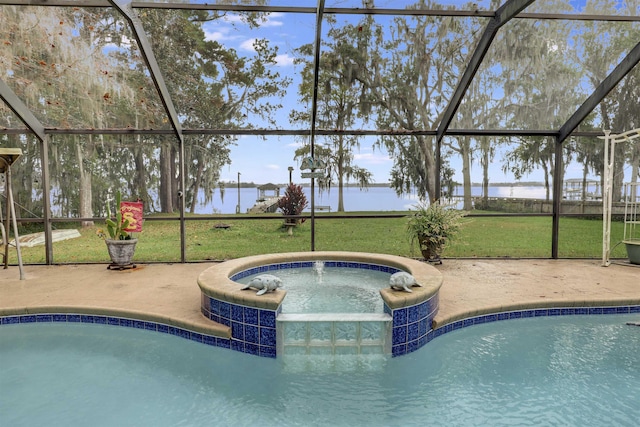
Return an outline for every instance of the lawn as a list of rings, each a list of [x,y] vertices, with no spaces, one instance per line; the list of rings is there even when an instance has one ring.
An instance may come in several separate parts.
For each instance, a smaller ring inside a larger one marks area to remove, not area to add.
[[[302,251],[311,251],[311,224],[308,220],[294,229],[293,235],[288,235],[281,218],[262,220],[236,220],[243,215],[227,215],[224,220],[199,220],[197,216],[189,217],[186,223],[186,261],[221,260],[257,254]],[[443,257],[551,258],[552,219],[548,217],[476,217],[465,218],[460,235],[444,250]],[[419,251],[411,248],[405,229],[407,218],[345,218],[338,215],[321,214],[315,220],[315,250],[335,250],[385,253],[410,257],[420,257]],[[153,217],[145,222],[142,233],[137,234],[139,240],[134,259],[138,262],[180,262],[180,224],[174,220],[158,220]],[[602,254],[602,221],[576,218],[562,218],[560,222],[559,241],[559,257],[564,258],[600,258]],[[81,238],[53,243],[54,263],[108,262],[106,246],[96,233],[102,224],[81,229]],[[28,264],[45,263],[45,251],[43,245],[30,248],[22,247],[23,263]],[[622,239],[623,224],[615,221],[612,225],[612,247]],[[615,248],[612,257],[626,258],[625,248],[621,245]],[[9,255],[11,262],[15,263],[15,251]],[[58,229],[63,227],[55,223]]]

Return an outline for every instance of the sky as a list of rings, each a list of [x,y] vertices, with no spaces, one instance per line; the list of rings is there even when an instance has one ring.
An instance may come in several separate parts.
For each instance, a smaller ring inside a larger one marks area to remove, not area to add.
[[[301,68],[293,63],[293,49],[303,44],[313,42],[315,27],[315,16],[311,14],[295,14],[272,13],[269,17],[259,28],[250,31],[234,28],[237,16],[231,15],[224,21],[215,21],[204,25],[207,38],[218,41],[237,50],[240,55],[250,55],[253,50],[253,41],[257,38],[266,38],[280,50],[277,59],[277,71],[294,79],[293,83],[289,86],[286,97],[280,100],[285,107],[277,118],[280,128],[291,129],[295,127],[289,122],[288,113],[297,106],[297,90]],[[292,176],[294,182],[302,183],[309,180],[300,178],[300,169],[294,158],[296,148],[300,147],[302,142],[294,137],[285,136],[264,138],[257,136],[241,136],[231,148],[232,165],[224,167],[221,171],[221,180],[227,182],[237,182],[239,172],[241,182],[253,182],[257,184],[271,183],[286,183],[289,179],[288,167],[295,167]],[[371,137],[362,140],[360,149],[354,152],[355,164],[372,172],[374,183],[385,183],[389,181],[389,174],[394,162],[385,151],[374,150],[371,143],[376,139]],[[489,170],[491,182],[514,182],[514,178],[510,173],[504,174],[498,157]],[[454,179],[462,183],[460,160],[452,159],[451,164],[456,171]],[[480,166],[472,165],[472,182],[481,182],[482,178]],[[542,181],[542,172],[538,171],[523,177],[522,181]],[[579,166],[570,166],[567,177],[580,177],[582,172]],[[327,1],[327,5],[354,6],[353,0],[347,2]],[[465,2],[451,1],[442,3],[461,4]],[[268,127],[265,125],[253,123],[254,127]],[[349,19],[341,16],[340,20]]]

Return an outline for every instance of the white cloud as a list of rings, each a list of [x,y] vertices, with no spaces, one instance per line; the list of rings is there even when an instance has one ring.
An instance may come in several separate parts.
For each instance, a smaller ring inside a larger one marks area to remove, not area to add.
[[[361,162],[367,164],[383,164],[391,162],[391,158],[387,155],[383,154],[371,153],[354,153],[354,160],[357,162]]]
[[[261,27],[277,27],[282,26],[284,25],[282,21],[278,19],[282,17],[284,17],[283,13],[279,13],[275,12],[277,13],[271,13],[266,16],[261,24]]]
[[[275,59],[278,66],[289,66],[293,65],[295,59],[287,54],[280,54],[282,55],[277,55]]]
[[[269,164],[265,166],[267,169],[274,170],[279,170],[280,168],[280,166],[276,164]]]

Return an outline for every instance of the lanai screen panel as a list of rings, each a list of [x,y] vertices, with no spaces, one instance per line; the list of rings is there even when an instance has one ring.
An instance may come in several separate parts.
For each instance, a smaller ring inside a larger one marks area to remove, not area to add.
[[[140,17],[158,61],[161,71],[183,127],[194,129],[232,129],[289,128],[289,116],[297,101],[297,89],[301,80],[294,63],[297,47],[314,42],[315,18],[313,14],[285,13],[248,13],[194,10],[144,10]]]
[[[3,69],[2,78],[44,126],[60,128],[121,128],[130,127],[159,129],[163,127],[163,112],[158,98],[136,45],[121,16],[110,8],[52,7],[40,7],[2,6],[3,24],[0,30],[0,59]]]
[[[637,42],[631,35],[638,33],[638,22],[587,21],[550,19],[540,20],[516,18],[504,26],[499,32],[465,97],[451,127],[472,129],[556,130],[560,128]]]

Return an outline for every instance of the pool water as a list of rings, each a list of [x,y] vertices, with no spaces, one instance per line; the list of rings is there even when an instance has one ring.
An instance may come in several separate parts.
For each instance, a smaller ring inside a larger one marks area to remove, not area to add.
[[[640,327],[624,325],[628,321],[639,321],[638,315],[601,315],[552,317],[511,320],[468,327],[441,336],[414,353],[396,359],[383,356],[299,356],[265,359],[189,341],[170,335],[120,327],[64,323],[8,325],[0,327],[0,425],[182,426],[203,425],[230,426],[303,426],[520,425],[598,425],[635,426],[640,418]]]
[[[282,279],[282,289],[286,290],[287,294],[282,304],[282,313],[383,313],[383,302],[379,290],[389,286],[390,273],[359,268],[352,268],[319,266],[319,267],[288,268],[268,272]],[[243,284],[248,284],[251,279],[260,274],[253,274],[237,281]]]

